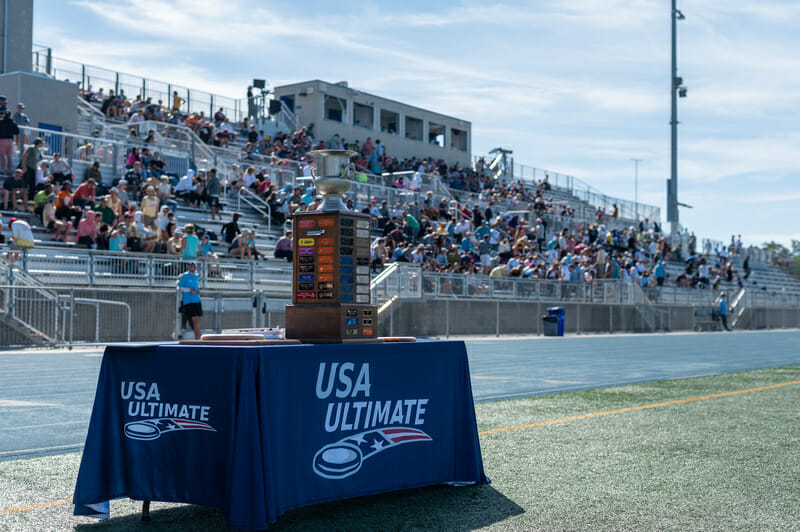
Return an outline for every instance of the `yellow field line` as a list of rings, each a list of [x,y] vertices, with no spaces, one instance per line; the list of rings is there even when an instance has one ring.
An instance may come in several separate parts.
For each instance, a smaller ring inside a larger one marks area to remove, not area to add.
[[[10,514],[24,512],[36,509],[56,506],[73,503],[71,496],[70,498],[58,500],[44,502],[23,506],[11,508],[4,509],[0,509],[0,515]]]
[[[702,396],[656,403],[603,411],[567,417],[536,422],[528,424],[481,431],[478,435],[486,435],[516,430],[561,423],[589,418],[653,408],[687,403],[704,400],[729,396],[752,392],[761,391],[796,384],[800,384],[800,380],[796,380],[787,382],[747,389]]]
[[[772,389],[795,384],[800,384],[800,380],[786,382],[753,388],[715,394],[663,402],[591,413],[543,421],[527,424],[489,430],[479,432],[479,435],[485,435],[559,423],[607,415],[680,404],[747,393]],[[72,503],[72,498],[50,501],[12,508],[0,509],[0,515],[24,512],[36,509],[50,507]]]

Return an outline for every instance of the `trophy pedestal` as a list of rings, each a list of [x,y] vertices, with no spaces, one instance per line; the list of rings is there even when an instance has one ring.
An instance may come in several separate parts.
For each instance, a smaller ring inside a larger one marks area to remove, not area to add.
[[[311,307],[306,305],[286,305],[286,327],[287,335],[304,343],[367,343],[384,342],[377,338],[377,307],[373,305],[358,305],[326,304]]]

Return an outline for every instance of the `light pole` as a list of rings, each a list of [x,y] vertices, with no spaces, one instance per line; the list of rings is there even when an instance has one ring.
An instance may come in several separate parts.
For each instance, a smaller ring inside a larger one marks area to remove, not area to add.
[[[683,79],[677,76],[677,61],[676,22],[686,18],[676,6],[676,0],[672,0],[671,5],[671,75],[670,86],[671,108],[671,174],[667,188],[667,219],[671,224],[671,234],[677,234],[679,227],[677,157],[677,98],[686,96],[687,90],[683,83]]]
[[[633,158],[631,159],[635,164],[635,219],[638,223],[639,220],[638,205],[638,164],[644,160]]]

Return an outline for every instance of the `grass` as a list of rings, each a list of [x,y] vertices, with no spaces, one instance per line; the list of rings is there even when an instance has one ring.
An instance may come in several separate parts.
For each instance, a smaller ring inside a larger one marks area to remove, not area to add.
[[[361,498],[293,510],[281,516],[271,530],[436,529],[539,530],[739,530],[800,530],[800,383],[775,388],[506,431],[480,436],[486,473],[493,480],[490,485],[462,488],[439,486]],[[144,527],[138,518],[139,503],[127,500],[112,503],[112,520],[102,521],[73,517],[68,504],[3,514],[4,509],[70,497],[77,473],[79,453],[60,456],[0,463],[0,530],[120,530],[134,528],[153,530],[224,530],[225,518],[218,509],[160,503],[152,503],[153,522]],[[800,366],[779,368],[480,404],[475,407],[481,431],[766,386],[800,379]]]

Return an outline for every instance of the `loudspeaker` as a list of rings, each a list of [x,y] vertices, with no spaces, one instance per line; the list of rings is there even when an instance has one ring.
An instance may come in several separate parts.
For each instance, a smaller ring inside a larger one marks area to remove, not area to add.
[[[259,89],[263,89],[267,86],[265,80],[261,79],[254,79],[253,82],[253,87]]]
[[[269,113],[270,115],[274,115],[280,113],[282,108],[281,102],[278,100],[270,100],[269,103]]]

